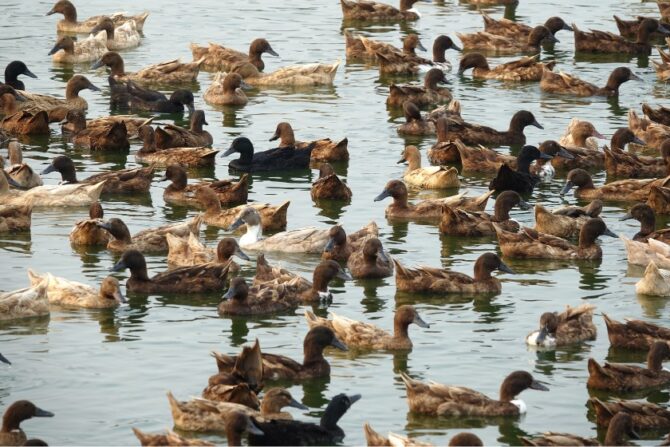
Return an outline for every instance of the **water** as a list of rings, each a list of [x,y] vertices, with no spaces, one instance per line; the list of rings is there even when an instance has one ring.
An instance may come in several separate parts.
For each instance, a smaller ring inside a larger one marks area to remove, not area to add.
[[[628,267],[622,242],[602,237],[603,261],[586,263],[508,262],[518,275],[502,274],[503,293],[496,297],[425,297],[396,293],[393,279],[336,283],[332,311],[390,329],[396,305],[414,303],[431,329],[410,328],[415,347],[410,354],[326,352],[333,370],[330,379],[291,386],[290,393],[312,409],[303,414],[291,410],[297,419],[317,421],[330,397],[342,392],[364,395],[341,420],[348,444],[364,444],[362,426],[367,420],[380,434],[391,430],[443,446],[453,434],[468,428],[489,444],[517,444],[519,436],[553,430],[595,437],[596,425],[587,418],[586,359],[643,362],[643,356],[610,349],[600,311],[619,319],[631,316],[670,326],[664,299],[635,296],[634,285],[642,271]],[[377,71],[358,64],[345,65],[341,10],[336,0],[190,2],[121,0],[112,5],[102,1],[79,2],[79,17],[115,10],[151,10],[141,47],[122,53],[129,71],[178,56],[190,61],[189,43],[219,42],[243,50],[254,37],[266,37],[281,58],[265,57],[267,71],[292,63],[330,62],[343,59],[333,87],[302,91],[280,90],[253,91],[248,106],[237,110],[212,108],[201,99],[214,74],[201,72],[195,106],[205,109],[216,148],[225,149],[235,136],[248,135],[260,150],[272,147],[268,141],[279,121],[291,122],[299,139],[349,137],[350,163],[336,167],[355,193],[351,205],[323,210],[312,203],[308,192],[317,172],[298,177],[254,176],[249,199],[278,203],[290,197],[289,229],[312,225],[325,228],[339,221],[349,232],[375,219],[385,247],[404,264],[441,266],[468,273],[479,254],[497,249],[495,240],[446,238],[432,225],[390,224],[384,218],[385,203],[372,203],[387,181],[400,176],[404,168],[396,163],[405,141],[394,128],[403,119],[385,110],[386,82],[380,81]],[[216,310],[219,294],[198,298],[187,296],[130,296],[130,305],[113,311],[52,310],[51,318],[0,325],[0,351],[14,362],[13,367],[0,367],[0,408],[24,397],[57,414],[53,419],[33,419],[22,424],[27,433],[55,444],[137,444],[130,427],[157,432],[173,425],[165,394],[169,389],[181,400],[199,394],[216,368],[210,350],[234,353],[257,337],[266,351],[302,359],[302,339],[307,331],[300,309],[293,315],[247,319],[218,318]],[[603,85],[613,68],[627,63],[645,81],[624,83],[619,100],[579,99],[541,94],[537,84],[507,84],[450,75],[454,96],[462,102],[464,118],[505,129],[512,114],[521,109],[531,110],[546,129],[527,128],[529,144],[560,136],[572,117],[590,120],[603,135],[627,124],[627,109],[639,110],[640,100],[663,104],[667,91],[645,59],[574,60],[572,33],[561,32],[552,56],[559,60],[558,68]],[[70,247],[67,236],[74,222],[86,216],[84,208],[35,211],[31,233],[0,236],[0,288],[10,291],[27,285],[27,267],[97,286],[116,260],[107,250],[79,252]],[[530,371],[552,389],[547,394],[528,390],[521,395],[528,405],[527,417],[502,421],[442,420],[409,415],[400,370],[416,378],[467,386],[496,397],[501,379],[517,368]],[[3,2],[0,65],[22,58],[39,79],[24,79],[32,91],[61,94],[73,70],[53,65],[46,55],[55,40],[55,17],[43,17],[51,2]],[[597,305],[598,340],[552,353],[536,353],[527,349],[522,338],[537,326],[540,314],[587,302]],[[658,15],[655,3],[565,1],[553,6],[538,0],[523,0],[515,14],[524,23],[542,23],[550,15],[560,15],[569,23],[579,18],[578,27],[617,31],[611,16]],[[361,27],[360,33],[398,44],[406,32],[417,31],[428,48],[436,35],[475,31],[483,25],[478,12],[465,4],[437,1],[417,5],[424,16],[418,23]],[[166,183],[153,183],[150,196],[131,200],[122,196],[103,203],[107,217],[123,217],[132,232],[193,216],[196,211],[164,204],[162,194]],[[25,147],[25,159],[39,172],[55,155],[65,153],[75,159],[81,179],[100,171],[135,165],[132,155],[93,154],[70,147],[53,127],[51,139],[33,139]],[[87,75],[104,93],[84,91],[91,117],[110,114],[105,73],[78,66],[75,71]],[[557,195],[564,180],[560,177],[537,190],[532,201],[552,206],[576,201]],[[623,205],[608,203],[602,214],[613,231],[631,236],[637,231],[635,223],[619,222]],[[271,255],[268,260],[309,276],[318,258]],[[216,168],[195,173],[204,179],[228,177],[227,159],[218,158]],[[474,195],[485,191],[485,177],[467,177],[462,186]],[[164,256],[148,256],[150,273],[165,269]],[[226,233],[209,227],[202,235],[210,246]],[[513,218],[532,226],[532,212],[513,211]],[[666,403],[670,397],[666,391],[651,394],[652,401]],[[412,139],[424,153],[435,139]],[[663,433],[647,435],[644,443],[657,443]],[[243,265],[244,276],[253,277],[253,263]],[[505,9],[495,6],[486,12],[498,18]],[[204,437],[221,444],[226,439],[212,434]],[[456,66],[458,56],[450,51],[446,55]],[[49,175],[45,183],[57,183],[56,175]],[[492,65],[510,59],[491,58]],[[425,191],[411,198],[431,196]],[[602,173],[594,181],[606,181]]]

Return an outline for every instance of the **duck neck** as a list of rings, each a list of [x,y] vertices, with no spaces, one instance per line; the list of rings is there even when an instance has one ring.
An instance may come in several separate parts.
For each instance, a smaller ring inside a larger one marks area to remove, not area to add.
[[[326,362],[323,353],[324,347],[319,345],[313,344],[305,344],[304,349],[303,366],[321,363]]]
[[[82,89],[76,85],[72,83],[68,83],[66,87],[66,100],[71,100],[75,99],[79,97],[79,93]]]
[[[313,277],[312,286],[312,290],[315,292],[327,292],[328,290],[328,285],[330,281],[322,275],[314,275]]]
[[[647,362],[647,369],[656,372],[660,372],[662,369],[662,364],[665,356],[663,352],[659,351],[654,351],[653,346],[648,355]]]
[[[405,41],[403,44],[403,53],[406,55],[412,56],[416,56],[415,49],[415,47],[409,42]]]
[[[517,160],[517,172],[519,172],[529,174],[530,172],[530,166],[532,162],[532,161],[527,159],[524,157],[519,157]]]
[[[524,135],[525,124],[514,118],[510,121],[510,124],[507,133],[514,136],[520,135]]]
[[[474,276],[475,282],[486,281],[490,280],[493,278],[491,274],[491,271],[488,269],[483,265],[479,263],[476,263],[474,269]]]
[[[2,433],[9,433],[15,430],[20,430],[20,424],[24,419],[12,413],[4,415],[3,419],[2,428],[0,431]]]
[[[420,155],[416,153],[412,154],[407,157],[408,167],[407,169],[409,173],[410,172],[421,168],[421,162]]]
[[[75,6],[70,3],[68,4],[63,5],[62,4],[63,8],[61,12],[64,17],[64,21],[73,23],[78,21],[77,20],[77,12]]]
[[[434,46],[432,50],[433,56],[433,62],[440,63],[445,63],[446,61],[445,54],[446,50],[445,49],[438,46]]]
[[[227,430],[227,435],[226,433],[228,446],[232,447],[235,446],[241,446],[242,444],[241,433],[240,433],[236,430]]]
[[[270,415],[280,413],[283,408],[280,401],[275,401],[275,399],[269,398],[267,396],[262,400],[260,409],[261,415]]]
[[[396,318],[394,320],[394,339],[405,340],[409,339],[408,330],[409,323]]]
[[[647,28],[642,26],[641,25],[638,29],[636,44],[648,45],[651,37],[652,32]]]
[[[409,208],[408,203],[408,199],[406,191],[405,193],[400,193],[393,196],[393,207],[398,208],[405,209]]]
[[[640,221],[641,226],[640,231],[638,234],[640,236],[646,236],[654,232],[655,230],[655,216],[649,216],[644,219]]]
[[[510,219],[509,212],[511,208],[510,204],[504,201],[496,200],[494,207],[494,222],[502,222],[506,221]]]
[[[191,132],[195,133],[199,133],[198,134],[203,132],[203,125],[201,121],[199,120],[192,120],[194,121],[190,124],[190,128]]]
[[[187,185],[187,181],[186,176],[176,176],[178,177],[172,179],[172,183],[169,185],[168,190],[173,191],[182,191],[186,189]]]
[[[416,0],[400,0],[400,11],[405,12],[403,11],[407,11],[412,8]]]
[[[150,281],[147,270],[146,265],[142,265],[144,266],[134,266],[134,267],[130,269],[131,273],[130,279],[136,280],[137,281],[146,282]]]
[[[577,135],[573,135],[573,139],[574,143],[577,147],[587,147],[587,140],[590,136],[591,135],[578,134]]]
[[[250,49],[248,56],[248,58],[249,62],[253,65],[259,70],[263,70],[264,68],[264,63],[261,56],[262,56],[262,52],[260,52]]]
[[[244,244],[252,244],[257,242],[261,239],[262,235],[262,227],[260,224],[256,225],[251,225],[247,223],[247,229],[246,233],[242,236],[241,241]]]
[[[586,231],[582,231],[580,232],[579,241],[579,249],[583,249],[591,247],[596,244],[595,243],[597,237],[590,233],[584,232]]]
[[[123,59],[119,57],[114,59],[113,63],[109,65],[110,70],[112,76],[117,76],[121,77],[125,76],[125,68]]]
[[[613,74],[608,78],[608,81],[604,88],[604,89],[612,94],[618,94],[619,90],[619,88],[624,81],[625,83],[625,80],[623,80]]]
[[[64,167],[60,169],[60,171],[62,182],[70,184],[74,184],[79,183],[76,176],[76,171],[74,167],[74,166],[69,165]]]

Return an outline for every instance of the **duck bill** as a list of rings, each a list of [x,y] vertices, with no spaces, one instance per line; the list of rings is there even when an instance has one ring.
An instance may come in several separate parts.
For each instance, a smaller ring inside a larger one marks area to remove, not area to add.
[[[240,88],[243,90],[252,90],[253,88],[252,86],[244,81],[241,81],[240,84]]]
[[[60,45],[57,44],[52,47],[53,48],[49,51],[48,55],[52,55],[56,53],[61,49]]]
[[[606,228],[603,234],[605,236],[611,237],[614,238],[618,238],[618,235],[610,230],[609,228]]]
[[[185,105],[189,111],[190,115],[191,114],[195,111],[194,105],[191,101],[191,103],[185,104]]]
[[[631,213],[629,212],[627,213],[618,220],[623,221],[629,220],[634,218],[633,217]]]
[[[274,141],[280,138],[280,136],[279,132],[275,132],[271,138],[270,137],[269,141]]]
[[[332,343],[331,341],[331,346],[343,351],[348,351],[348,347],[341,341],[338,338],[334,337]]]
[[[288,406],[291,407],[307,411],[308,409],[309,411],[309,407],[306,406],[292,398]]]
[[[562,146],[557,153],[556,155],[566,159],[571,160],[575,159],[575,156],[564,148]]]
[[[553,159],[553,156],[549,154],[541,153],[540,155],[540,159],[546,160],[550,160]]]
[[[268,46],[268,47],[265,52],[273,56],[278,57],[279,57],[278,53],[275,52],[272,48]]]
[[[4,173],[0,173],[1,175],[5,175],[9,185],[15,188],[18,188],[23,189],[21,185],[15,181],[15,180],[5,173],[3,172]]]
[[[235,151],[236,150],[232,147],[229,147],[225,152],[223,152],[221,156],[224,157],[226,157],[234,153]]]
[[[427,51],[426,49],[420,41],[418,41],[417,44],[417,48],[422,51]]]
[[[35,407],[35,414],[32,416],[37,417],[53,417],[54,415],[54,413]]]
[[[96,222],[96,226],[105,230],[111,232],[111,226],[109,223],[105,222]]]
[[[330,252],[334,249],[335,243],[334,237],[333,239],[332,237],[328,239],[327,243],[324,248],[324,252]]]
[[[521,199],[518,205],[521,210],[528,210],[532,208],[532,205],[527,202]]]
[[[27,68],[21,73],[24,75],[33,78],[37,79],[38,77],[28,69]]]
[[[390,262],[388,256],[383,249],[380,249],[378,252],[378,256],[383,262],[388,263]]]
[[[159,182],[163,182],[168,180],[168,179],[167,175],[165,175],[158,179]]]
[[[0,355],[0,362],[1,362],[11,365],[11,362],[5,357],[1,354]]]
[[[383,192],[374,198],[375,203],[376,202],[381,201],[390,196],[389,192],[386,190],[383,191]]]
[[[451,48],[459,52],[462,52],[463,50],[463,49],[454,43],[452,41]]]
[[[249,256],[245,253],[238,247],[236,249],[234,254],[241,259],[248,261],[250,260]]]
[[[352,276],[347,272],[342,269],[339,269],[336,275],[336,277],[340,279],[345,281],[349,281],[353,280]]]
[[[230,300],[234,297],[235,293],[236,292],[234,287],[229,287],[229,288],[226,292],[222,297],[223,300],[225,301]]]
[[[230,231],[237,229],[245,223],[243,219],[241,218],[239,218],[235,220],[228,229]]]
[[[604,140],[607,138],[599,132],[595,130],[594,131],[592,135],[592,136],[598,139],[602,139]]]
[[[259,436],[263,436],[264,432],[257,426],[251,418],[248,419],[248,420],[246,429],[249,434],[251,434]]]
[[[540,382],[536,380],[533,380],[529,388],[534,390],[543,391],[549,391],[549,388]]]
[[[631,143],[638,145],[644,146],[647,144],[643,140],[637,137],[634,137]]]
[[[398,160],[396,164],[401,164],[406,162],[406,160],[404,156]]]
[[[535,120],[530,124],[533,126],[543,130],[545,128],[536,120]]]
[[[45,16],[49,16],[55,14],[56,12],[53,8],[52,9],[48,11],[45,15]]]
[[[354,395],[347,395],[348,400],[349,398],[350,404],[351,405],[352,405],[356,402],[361,399],[362,395],[360,394],[356,394]]]
[[[110,270],[114,272],[117,272],[125,270],[127,267],[125,263],[121,260],[114,264],[114,265]]]
[[[560,195],[564,195],[568,193],[574,186],[574,185],[571,181],[567,181],[560,193]]]
[[[513,270],[503,262],[501,261],[498,267],[498,270],[505,273],[511,274],[515,274],[517,273]]]
[[[87,87],[89,90],[96,91],[100,91],[102,90],[98,87],[90,83],[89,84]]]
[[[642,81],[644,80],[640,77],[632,73],[631,73],[629,77],[629,80]]]
[[[660,22],[659,21],[657,31],[664,34],[670,34],[670,29],[669,29]]]
[[[117,300],[120,304],[124,304],[128,302],[126,298],[120,290],[117,290],[113,295],[114,299]]]
[[[430,328],[430,324],[425,321],[417,314],[416,314],[413,320],[413,323],[422,328]]]
[[[562,28],[560,29],[567,31],[574,31],[574,29],[569,25],[564,23]]]
[[[95,62],[95,63],[91,65],[91,69],[97,69],[103,66],[104,64],[103,60],[101,59]]]
[[[545,324],[540,330],[536,339],[536,343],[538,346],[542,344],[545,340],[548,334],[548,330]]]
[[[39,174],[41,175],[45,175],[56,171],[55,167],[53,165],[49,165]]]

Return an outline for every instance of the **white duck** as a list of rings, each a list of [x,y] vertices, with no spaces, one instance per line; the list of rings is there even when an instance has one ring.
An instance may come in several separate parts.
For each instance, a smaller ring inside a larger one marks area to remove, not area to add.
[[[99,290],[87,285],[60,277],[55,276],[50,273],[40,275],[29,268],[28,275],[33,288],[43,282],[47,282],[47,294],[49,303],[63,306],[87,308],[113,308],[127,302],[120,289],[119,283],[117,279],[111,276],[106,277],[102,282]]]
[[[49,304],[47,296],[47,282],[43,281],[30,287],[8,292],[0,293],[0,321],[44,316],[49,314]]]
[[[35,207],[84,206],[88,206],[94,202],[98,201],[104,185],[105,181],[92,185],[80,184],[39,186],[26,191],[21,191],[13,189],[9,190],[10,181],[13,186],[18,186],[12,179],[8,179],[5,175],[0,175],[0,205],[13,205],[30,204]]]

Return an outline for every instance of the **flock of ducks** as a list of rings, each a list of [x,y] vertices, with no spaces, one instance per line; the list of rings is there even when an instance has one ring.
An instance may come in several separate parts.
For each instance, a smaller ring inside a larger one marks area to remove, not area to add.
[[[119,256],[111,270],[130,272],[125,291],[144,294],[222,292],[219,315],[260,315],[293,312],[300,306],[331,299],[330,281],[394,276],[397,290],[419,294],[501,294],[502,285],[492,272],[514,274],[497,253],[485,253],[474,263],[472,276],[439,268],[406,266],[385,251],[374,222],[348,235],[341,226],[286,230],[288,202],[280,204],[248,203],[249,176],[257,172],[320,169],[311,192],[313,200],[350,201],[352,192],[329,163],[349,160],[348,140],[298,141],[289,122],[279,123],[269,141],[278,141],[277,148],[258,152],[246,136],[237,137],[220,156],[238,155],[228,166],[240,175],[239,179],[189,182],[189,168],[214,165],[216,154],[203,110],[196,110],[189,86],[203,69],[217,73],[203,97],[210,104],[244,106],[247,88],[331,85],[340,62],[297,65],[266,72],[262,55],[279,56],[265,38],[252,41],[247,54],[218,44],[192,45],[193,62],[168,61],[127,71],[120,51],[139,46],[147,13],[134,16],[116,14],[80,20],[70,0],[59,0],[47,14],[62,14],[56,28],[61,34],[49,53],[57,63],[92,63],[92,68],[107,68],[111,106],[132,112],[190,113],[190,127],[152,124],[153,118],[119,115],[87,119],[82,89],[101,90],[80,74],[68,80],[64,98],[32,93],[18,76],[36,77],[22,61],[8,63],[0,89],[1,137],[8,140],[8,163],[0,177],[0,232],[29,230],[32,211],[52,207],[89,207],[89,218],[76,223],[69,237],[75,246],[105,246]],[[428,222],[451,236],[497,238],[504,259],[600,259],[603,253],[596,240],[601,236],[617,237],[599,216],[605,201],[631,202],[630,212],[620,218],[640,221],[640,231],[625,242],[630,263],[647,267],[637,292],[670,296],[670,281],[661,268],[670,268],[670,229],[656,230],[656,215],[670,213],[670,110],[643,105],[644,118],[630,110],[628,128],[619,129],[611,138],[611,147],[598,150],[597,140],[605,138],[590,122],[573,120],[562,138],[526,146],[525,127],[543,128],[530,111],[517,111],[504,131],[463,120],[460,105],[447,87],[445,50],[465,51],[457,71],[462,75],[470,69],[475,78],[538,82],[542,91],[577,96],[615,96],[624,82],[640,79],[626,66],[615,69],[601,88],[573,75],[553,72],[556,62],[538,60],[544,45],[557,43],[558,32],[574,32],[576,51],[650,55],[653,43],[669,34],[670,8],[659,2],[662,18],[615,19],[622,36],[600,31],[585,32],[555,16],[535,27],[483,15],[484,31],[458,35],[461,46],[445,35],[435,38],[431,60],[416,55],[415,49],[426,50],[416,34],[408,34],[401,48],[345,31],[346,58],[370,61],[385,74],[424,74],[423,85],[390,85],[387,106],[403,110],[406,120],[397,130],[401,134],[437,136],[437,142],[427,154],[434,167],[421,167],[421,154],[415,146],[405,147],[398,162],[409,164],[403,178],[384,184],[374,201],[391,200],[384,213],[389,220]],[[324,349],[411,350],[408,326],[430,327],[411,304],[397,307],[392,332],[333,313],[329,320],[304,310],[307,325],[302,362],[261,351],[259,340],[236,356],[214,353],[218,372],[210,377],[201,397],[183,402],[168,394],[175,428],[192,432],[225,432],[229,445],[239,445],[244,435],[252,445],[318,445],[340,443],[345,435],[338,422],[361,395],[334,395],[318,424],[296,421],[282,408],[308,409],[282,388],[264,388],[266,381],[297,381],[330,375]],[[466,387],[421,382],[402,372],[410,412],[443,417],[516,417],[528,410],[518,396],[525,390],[549,391],[547,385],[519,369],[502,380],[499,396],[490,397]],[[670,356],[670,330],[637,320],[622,323],[604,315],[611,346],[648,351],[647,366],[588,361],[588,387],[616,393],[668,385],[670,376],[661,363]],[[30,270],[28,288],[0,293],[0,321],[48,315],[50,305],[85,308],[113,308],[127,302],[117,278],[108,276],[97,289],[72,280]],[[132,138],[143,141],[135,159],[148,167],[106,172],[79,180],[74,163],[67,155],[54,156],[39,175],[23,159],[17,135],[49,134],[49,124],[57,122],[75,145],[95,151],[128,151]],[[101,199],[110,194],[146,194],[158,169],[164,172],[165,202],[203,210],[193,220],[132,233],[120,217],[105,219]],[[622,445],[640,429],[670,429],[670,411],[650,402],[590,399],[599,425],[608,427],[605,445]],[[539,327],[526,338],[527,344],[548,349],[595,339],[594,305],[584,304],[539,316]],[[541,182],[559,171],[568,173],[562,194],[570,193],[591,203],[552,210],[535,204],[536,228],[523,227],[509,216],[512,209],[530,210],[528,200]],[[345,21],[353,23],[419,20],[413,0],[400,0],[400,8],[367,0],[340,0]],[[408,188],[437,189],[459,188],[461,180],[458,169],[443,164],[460,165],[463,172],[491,173],[490,192],[478,197],[458,195],[409,203]],[[26,418],[55,416],[27,401],[17,401],[5,409],[0,437],[2,445],[39,445],[40,440],[29,440],[19,426]],[[266,261],[267,252],[321,254],[311,280]],[[522,441],[528,445],[597,445],[597,441],[572,434],[548,432]],[[212,445],[206,441],[185,438],[175,433],[149,434],[133,428],[142,445]],[[426,445],[392,433],[385,438],[366,423],[363,429],[369,445]],[[198,235],[203,224],[243,233],[222,238],[216,247],[205,247]],[[149,274],[144,254],[166,254],[169,269]],[[239,276],[236,259],[250,260],[253,252],[258,268],[252,281]],[[483,52],[526,55],[518,60],[491,67]],[[595,187],[591,174],[596,169],[625,179]],[[475,435],[464,432],[453,437],[449,445],[483,445]],[[660,49],[661,62],[655,63],[660,80],[668,79],[670,56]],[[43,186],[42,176],[58,173],[62,181],[58,186]],[[501,154],[492,147],[522,146],[517,156]],[[509,4],[503,0],[469,0],[475,4]],[[495,193],[493,214],[483,211]],[[152,86],[172,87],[168,96]],[[73,39],[71,34],[88,34],[87,38]]]

